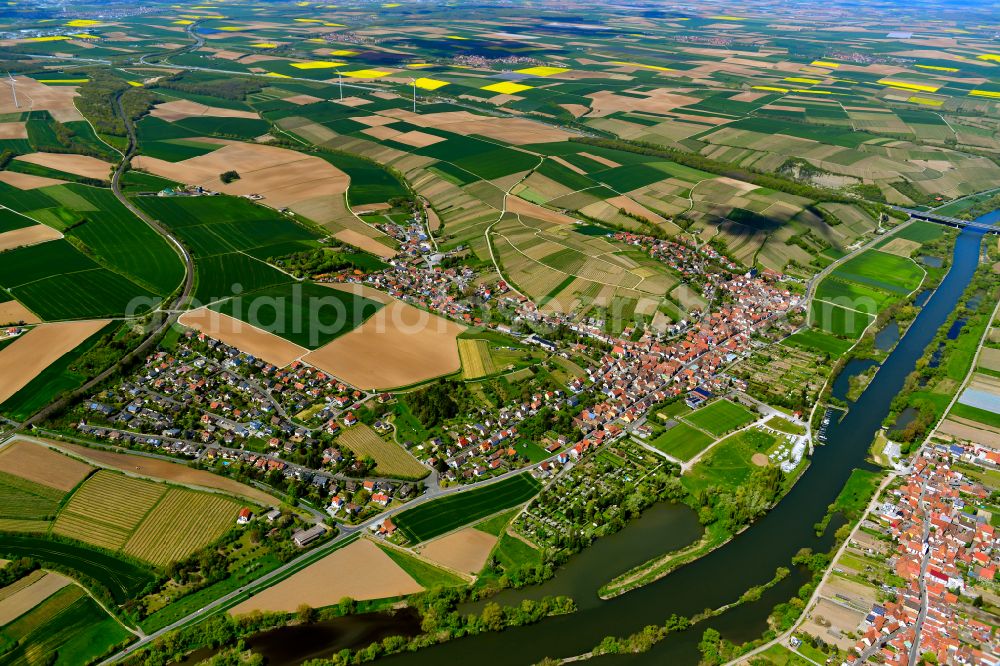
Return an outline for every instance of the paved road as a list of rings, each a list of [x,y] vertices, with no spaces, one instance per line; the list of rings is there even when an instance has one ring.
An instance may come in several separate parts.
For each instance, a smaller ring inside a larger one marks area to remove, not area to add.
[[[928,607],[928,595],[926,583],[926,577],[930,559],[929,537],[930,533],[930,512],[929,507],[923,505],[923,530],[921,543],[923,552],[919,582],[920,598],[920,610],[914,626],[914,637],[909,656],[909,664],[918,664],[922,626],[926,618]],[[918,502],[919,506],[924,504],[924,496],[927,484],[926,478],[922,485]]]
[[[170,309],[177,310],[187,301],[193,291],[194,281],[194,270],[192,258],[184,246],[165,228],[134,205],[122,192],[120,182],[138,148],[134,126],[131,119],[127,117],[121,107],[121,93],[113,99],[114,111],[124,122],[128,137],[128,146],[121,160],[116,167],[111,180],[111,188],[114,195],[131,213],[165,239],[175,248],[184,265],[185,275],[179,292]],[[71,400],[86,394],[93,388],[115,374],[120,366],[129,363],[135,359],[144,357],[155,345],[160,337],[177,319],[177,314],[153,314],[152,327],[148,332],[145,339],[132,351],[127,354],[118,362],[77,389],[58,398],[27,419],[20,427],[31,427],[47,418],[51,414],[69,404]],[[156,317],[160,317],[159,323],[154,323]]]

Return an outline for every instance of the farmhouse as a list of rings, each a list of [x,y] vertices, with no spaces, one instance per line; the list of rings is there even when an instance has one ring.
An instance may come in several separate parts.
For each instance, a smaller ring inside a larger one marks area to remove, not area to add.
[[[254,514],[250,509],[244,507],[239,512],[237,520],[237,524],[244,525],[248,523],[252,520]]]

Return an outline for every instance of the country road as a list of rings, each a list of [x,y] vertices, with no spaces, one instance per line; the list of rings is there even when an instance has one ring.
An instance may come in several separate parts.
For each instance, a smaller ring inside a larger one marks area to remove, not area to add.
[[[338,525],[340,532],[335,538],[315,549],[307,551],[298,557],[202,607],[177,621],[159,630],[140,639],[102,662],[101,666],[114,663],[135,652],[162,635],[209,615],[246,592],[278,579],[285,573],[322,554],[333,550],[345,540],[374,526],[387,518],[425,503],[443,497],[479,489],[502,481],[517,475],[527,473],[545,461],[542,461],[525,469],[513,470],[485,481],[466,486],[456,486],[448,488],[433,487],[424,495],[403,505],[388,510],[356,526]]]

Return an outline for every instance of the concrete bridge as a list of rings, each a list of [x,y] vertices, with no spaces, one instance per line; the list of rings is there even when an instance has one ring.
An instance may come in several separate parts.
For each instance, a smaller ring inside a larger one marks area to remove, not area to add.
[[[1000,227],[981,222],[966,220],[939,214],[932,211],[922,211],[896,206],[892,206],[893,209],[908,214],[914,219],[938,223],[959,228],[971,228],[980,230],[990,233],[1000,233]]]

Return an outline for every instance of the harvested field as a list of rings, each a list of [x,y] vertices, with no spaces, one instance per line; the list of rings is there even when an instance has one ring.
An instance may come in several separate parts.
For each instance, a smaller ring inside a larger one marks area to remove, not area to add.
[[[530,202],[515,196],[506,196],[507,212],[510,213],[524,215],[537,219],[558,224],[571,224],[575,223],[575,219],[567,215]]]
[[[879,249],[883,252],[901,257],[909,258],[915,250],[921,247],[921,242],[910,240],[903,238],[894,238]]]
[[[0,114],[17,114],[32,110],[48,110],[54,119],[62,123],[85,120],[73,103],[73,99],[77,94],[77,86],[49,86],[27,77],[16,75],[15,79],[19,104],[14,103],[11,86],[7,85],[0,86]]]
[[[4,626],[30,610],[59,590],[68,585],[72,584],[70,579],[57,573],[46,572],[39,578],[27,586],[0,601],[0,627]]]
[[[0,171],[0,181],[7,184],[22,190],[30,190],[64,183],[67,181],[57,179],[10,171]]]
[[[393,138],[394,141],[418,148],[426,147],[447,140],[442,137],[421,132],[417,130],[411,131],[398,134]]]
[[[69,443],[44,440],[45,444],[80,457],[98,466],[116,469],[130,474],[198,488],[219,490],[234,495],[240,496],[263,506],[279,506],[281,501],[261,490],[226,477],[221,476],[202,470],[195,469],[183,464],[125,453],[119,453],[103,449],[91,448]],[[2,469],[2,457],[0,457],[0,469]]]
[[[0,326],[11,324],[16,324],[22,322],[26,324],[40,323],[40,318],[17,301],[8,301],[0,303]]]
[[[343,242],[352,245],[377,256],[388,259],[395,257],[397,253],[396,250],[381,243],[374,238],[364,235],[357,231],[350,229],[346,229],[334,234],[334,237]]]
[[[278,336],[259,329],[231,316],[217,312],[206,307],[185,313],[178,320],[180,324],[199,330],[209,336],[279,367],[285,367],[308,352],[308,350]]]
[[[52,228],[45,225],[37,224],[31,226],[0,233],[0,252],[24,246],[35,245],[50,240],[58,239],[64,237],[61,233]]]
[[[182,99],[159,104],[154,107],[150,115],[171,122],[187,118],[204,116],[230,118],[243,118],[256,119],[260,117],[254,112],[248,111],[213,107],[187,100]]]
[[[21,439],[16,439],[7,446],[0,450],[0,471],[15,475],[36,483],[67,492],[73,489],[92,469],[89,465],[63,454],[52,451],[44,446]]]
[[[354,293],[388,304],[359,327],[305,356],[303,360],[359,388],[378,389],[405,386],[457,371],[461,366],[456,340],[465,327],[396,300],[374,289],[363,289]],[[351,287],[344,285],[330,285],[351,292]]]
[[[411,478],[425,476],[428,470],[400,446],[392,442],[387,441],[365,424],[359,424],[344,431],[337,440],[338,444],[342,445],[354,452],[357,459],[362,460],[369,456],[376,461],[376,474],[383,476],[387,476]]]
[[[936,432],[950,436],[960,440],[969,441],[1000,449],[1000,434],[990,431],[987,427],[964,420],[960,421],[950,417],[941,423]]]
[[[979,359],[979,367],[981,367],[989,370],[1000,371],[1000,349],[995,349],[985,347],[981,349]]]
[[[0,603],[12,595],[29,586],[40,579],[45,575],[45,571],[39,569],[32,572],[7,586],[0,588]],[[4,559],[0,559],[0,569],[11,561]]]
[[[437,128],[465,136],[477,135],[514,145],[567,141],[571,134],[561,129],[523,118],[488,118],[465,111],[451,111],[432,113],[416,114],[404,109],[392,109],[381,112],[385,116],[404,121],[415,126]]]
[[[233,616],[258,611],[294,612],[302,603],[318,608],[338,603],[345,596],[358,600],[364,600],[406,595],[422,591],[422,587],[375,544],[365,539],[359,539],[234,607],[230,612]]]
[[[604,165],[610,168],[615,168],[622,166],[619,163],[607,158],[586,152],[580,152],[579,155]]]
[[[283,98],[282,101],[302,106],[312,104],[323,100],[320,98],[305,94],[300,94]]]
[[[422,546],[418,552],[424,557],[432,561],[454,570],[474,574],[482,570],[490,553],[498,540],[495,536],[470,527],[431,541]]]
[[[829,643],[835,644],[841,649],[847,650],[854,646],[854,641],[842,634],[855,631],[865,616],[863,612],[849,609],[822,597],[809,614],[808,620],[803,624],[803,630]]]
[[[0,124],[0,139],[4,140],[15,139],[28,139],[28,134],[25,122],[5,122]]]
[[[0,403],[4,402],[27,384],[52,363],[102,329],[109,322],[106,320],[83,321],[42,324],[34,328],[0,351]]]
[[[332,216],[337,209],[328,202],[331,197],[341,196],[348,189],[349,177],[324,159],[282,148],[260,144],[242,143],[228,143],[218,150],[177,162],[172,162],[140,156],[133,159],[133,166],[177,182],[200,185],[212,190],[234,195],[261,194],[264,204],[274,208],[306,209],[312,203],[323,202],[322,206],[309,208],[310,213],[306,216],[321,224],[333,218],[324,218],[323,211]],[[240,178],[228,184],[221,183],[218,175],[229,170],[238,171]]]
[[[97,180],[108,181],[112,164],[94,157],[64,153],[52,153],[38,152],[16,157],[15,160],[29,163]]]

